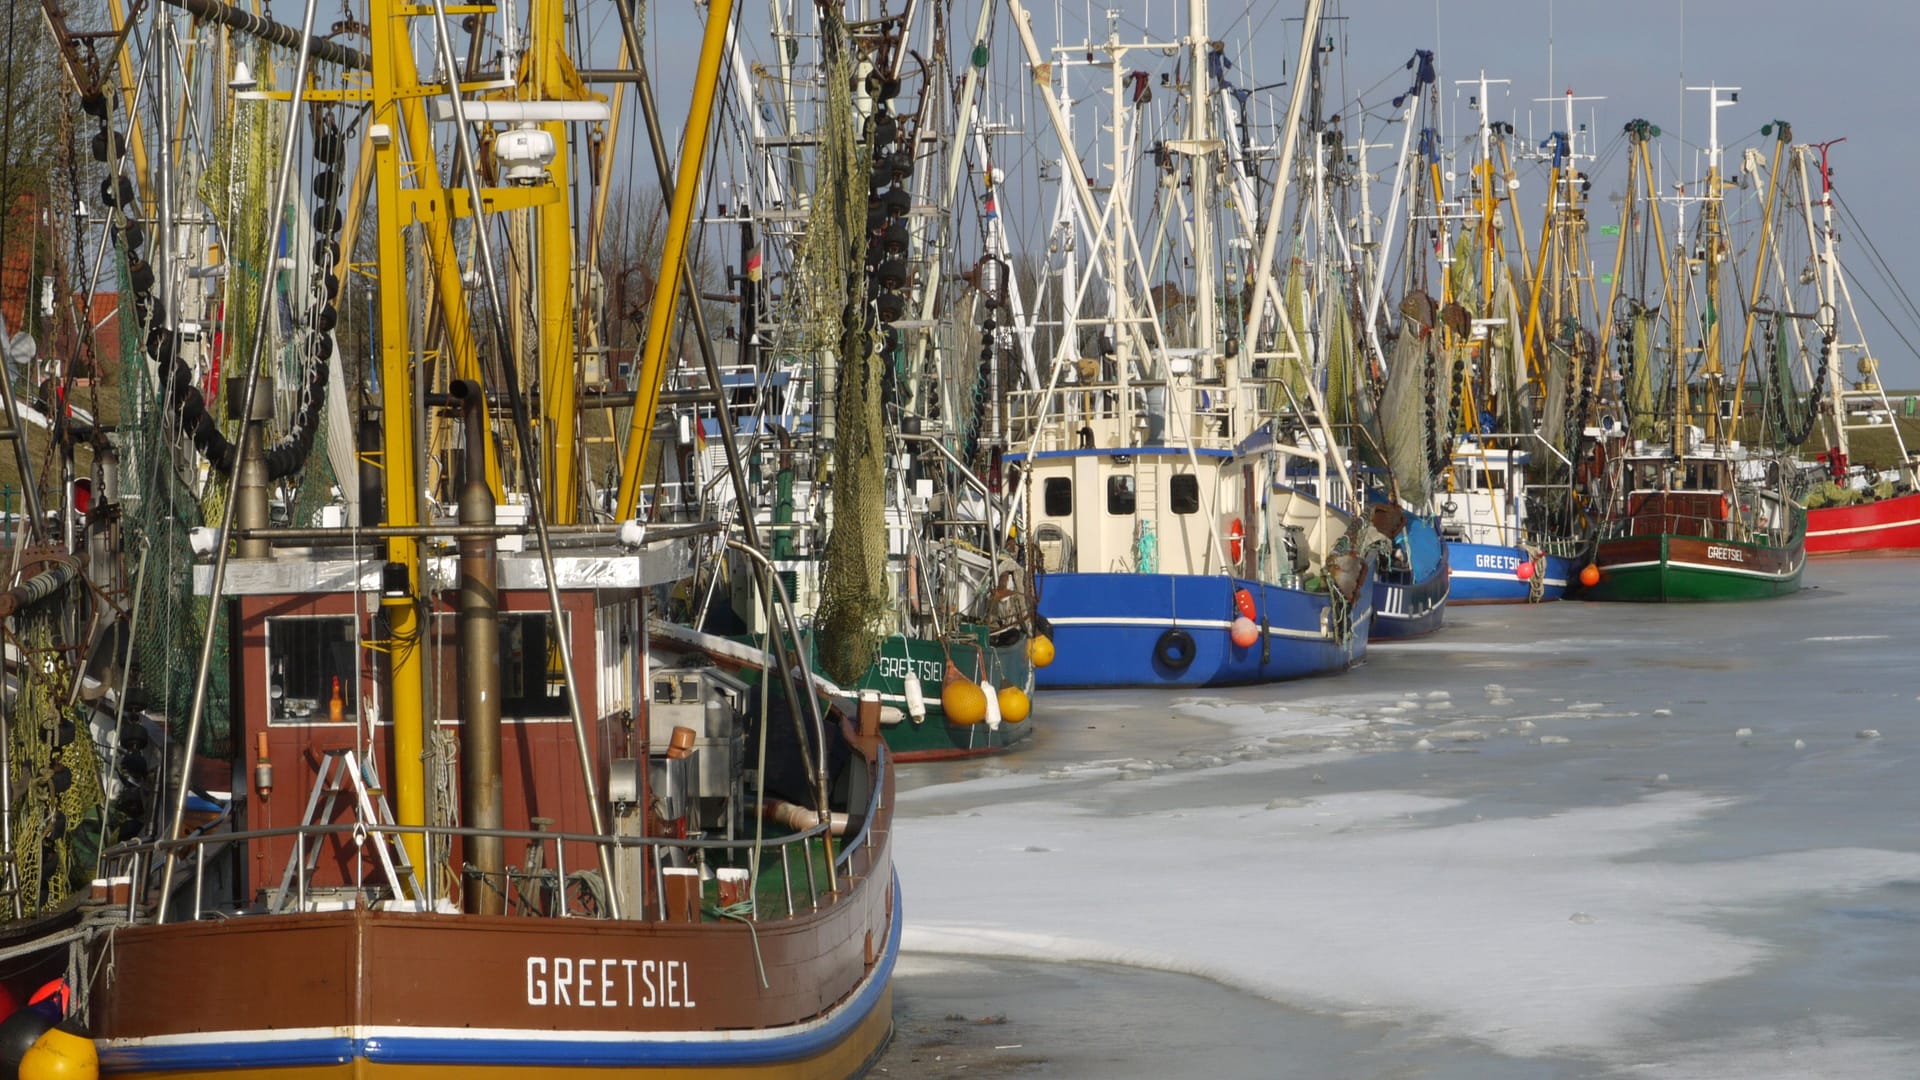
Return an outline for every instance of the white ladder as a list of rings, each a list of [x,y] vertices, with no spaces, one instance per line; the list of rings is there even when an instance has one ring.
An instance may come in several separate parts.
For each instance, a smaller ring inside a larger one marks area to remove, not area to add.
[[[364,841],[371,841],[392,897],[397,900],[412,899],[416,910],[424,910],[424,898],[405,848],[391,830],[396,823],[381,788],[369,788],[355,751],[349,747],[324,750],[316,785],[311,792],[301,827],[305,828],[330,824],[340,796],[352,791],[358,816],[354,837],[356,847]],[[298,834],[279,888],[269,907],[274,912],[285,911],[298,876],[301,883],[310,880],[325,845],[334,834],[316,830]]]

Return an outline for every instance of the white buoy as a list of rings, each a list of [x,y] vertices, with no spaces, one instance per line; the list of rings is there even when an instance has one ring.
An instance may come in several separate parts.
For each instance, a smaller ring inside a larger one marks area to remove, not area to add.
[[[1003,721],[998,699],[998,694],[991,684],[982,680],[980,686],[986,701],[986,714],[985,719],[989,730],[996,731],[1001,727]]]
[[[904,694],[906,702],[906,712],[916,724],[923,722],[926,715],[926,705],[921,683],[916,675],[909,673],[903,679]]]

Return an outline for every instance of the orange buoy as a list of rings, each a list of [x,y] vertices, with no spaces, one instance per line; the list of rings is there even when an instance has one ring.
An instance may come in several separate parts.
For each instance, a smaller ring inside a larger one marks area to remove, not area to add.
[[[1050,665],[1055,657],[1055,647],[1049,636],[1037,635],[1030,638],[1027,645],[1027,653],[1029,661],[1035,668],[1044,668]]]
[[[1592,587],[1598,584],[1601,578],[1601,573],[1596,564],[1589,564],[1581,570],[1579,579],[1582,586]]]
[[[968,679],[953,665],[949,662],[941,693],[941,705],[947,721],[954,724],[971,725],[981,723],[987,716],[986,695],[978,684]]]
[[[998,690],[997,699],[1003,721],[1010,724],[1017,724],[1026,720],[1031,713],[1031,700],[1021,689],[1008,684]]]
[[[1234,601],[1236,609],[1240,615],[1250,620],[1256,617],[1257,611],[1251,592],[1243,587],[1234,591]]]
[[[1515,571],[1516,577],[1523,582],[1530,581],[1535,572],[1535,567],[1533,561],[1522,561],[1516,566]]]
[[[1236,516],[1231,522],[1228,534],[1229,563],[1239,564],[1242,560],[1244,549],[1244,526],[1242,520]]]
[[[1243,615],[1233,620],[1230,629],[1230,636],[1233,644],[1238,647],[1245,648],[1252,646],[1258,639],[1258,628],[1250,618]]]

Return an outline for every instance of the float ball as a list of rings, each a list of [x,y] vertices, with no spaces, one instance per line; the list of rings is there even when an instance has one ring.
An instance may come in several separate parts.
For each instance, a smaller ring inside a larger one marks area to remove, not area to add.
[[[0,1076],[9,1077],[17,1076],[21,1062],[37,1041],[55,1026],[56,1022],[35,1009],[22,1008],[0,1023]]]
[[[1053,662],[1055,655],[1055,646],[1049,637],[1043,636],[1034,636],[1028,640],[1027,651],[1029,662],[1036,668],[1045,668]]]
[[[1601,577],[1601,573],[1596,565],[1590,564],[1581,570],[1579,581],[1583,586],[1592,587],[1598,584]]]
[[[1515,570],[1516,577],[1523,582],[1531,580],[1535,572],[1535,567],[1533,561],[1522,561],[1517,566]]]
[[[1243,615],[1234,619],[1231,625],[1230,634],[1232,642],[1236,647],[1245,648],[1252,646],[1258,639],[1258,629],[1251,619]]]
[[[948,680],[943,686],[941,696],[942,709],[948,722],[961,725],[973,725],[984,721],[987,711],[985,694],[977,684],[963,678]]]
[[[1031,705],[1029,697],[1019,688],[1010,685],[1001,687],[998,691],[997,698],[1003,721],[1012,724],[1022,723],[1030,715]]]
[[[93,1041],[77,1029],[64,1024],[45,1032],[28,1050],[21,1061],[18,1072],[19,1080],[97,1080],[99,1073],[98,1055]]]

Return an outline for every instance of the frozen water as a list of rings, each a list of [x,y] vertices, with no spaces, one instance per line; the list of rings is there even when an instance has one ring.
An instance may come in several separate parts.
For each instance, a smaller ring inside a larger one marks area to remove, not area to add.
[[[903,770],[896,851],[906,898],[908,951],[992,962],[1112,963],[1202,977],[1271,1001],[1322,1076],[1888,1077],[1914,1074],[1920,1043],[1910,1032],[1920,924],[1920,785],[1912,785],[1919,673],[1902,644],[1920,630],[1920,561],[1814,564],[1807,592],[1761,605],[1648,607],[1569,604],[1450,611],[1447,631],[1336,678],[1200,694],[1053,693],[1036,700],[1039,736],[993,768],[954,762]],[[1480,721],[1419,706],[1485,697],[1527,700],[1530,715]],[[1729,753],[1727,734],[1757,726],[1801,753]],[[1182,1067],[1190,1075],[1256,1076],[1225,1046]],[[1142,1002],[1140,1024],[1181,1022],[1179,1001]],[[1472,1045],[1488,1056],[1472,1070],[1427,1067]],[[1354,1048],[1354,1023],[1394,1035]]]

